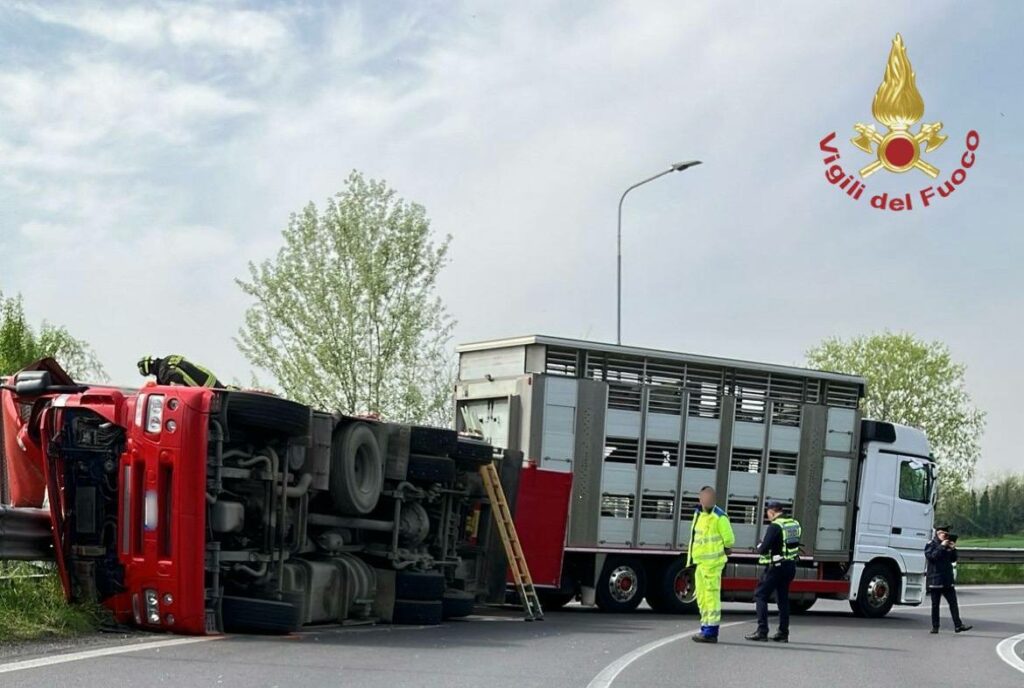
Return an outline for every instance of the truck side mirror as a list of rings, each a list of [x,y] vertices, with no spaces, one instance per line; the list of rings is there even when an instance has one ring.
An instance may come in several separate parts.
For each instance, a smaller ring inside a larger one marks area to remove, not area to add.
[[[51,386],[51,377],[49,371],[43,370],[36,370],[32,371],[22,371],[15,376],[14,390],[16,395],[27,397],[38,396],[47,392]]]

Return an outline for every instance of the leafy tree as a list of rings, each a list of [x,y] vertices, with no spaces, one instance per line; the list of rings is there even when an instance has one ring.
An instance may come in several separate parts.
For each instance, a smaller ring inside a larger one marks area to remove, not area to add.
[[[435,294],[435,281],[446,260],[450,236],[435,244],[423,206],[403,200],[382,181],[366,179],[354,170],[347,179],[343,190],[330,199],[321,212],[311,203],[292,217],[283,233],[284,244],[274,259],[249,265],[249,280],[236,280],[243,291],[253,299],[236,342],[252,364],[271,373],[287,396],[317,407],[350,413],[373,412],[390,419],[450,425],[453,373],[449,342],[454,323]]]
[[[75,338],[63,327],[53,325],[44,320],[37,331],[33,329],[26,317],[21,296],[7,298],[0,291],[0,375],[9,375],[36,359],[48,356],[53,356],[73,378],[91,381],[106,381],[107,374],[90,346],[83,341]]]
[[[921,428],[928,436],[935,457],[940,466],[940,480],[944,491],[961,487],[971,479],[980,451],[980,439],[984,426],[984,413],[973,406],[964,384],[965,366],[952,360],[948,348],[942,342],[926,342],[911,335],[887,332],[848,339],[829,338],[807,353],[808,364],[813,367],[863,376],[867,381],[867,392],[862,408],[867,417]]]

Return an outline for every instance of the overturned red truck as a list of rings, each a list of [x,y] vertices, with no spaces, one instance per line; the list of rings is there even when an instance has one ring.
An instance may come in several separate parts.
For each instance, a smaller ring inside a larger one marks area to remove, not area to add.
[[[428,624],[471,613],[475,599],[485,596],[488,547],[479,533],[481,496],[478,468],[493,459],[490,445],[443,430],[327,413],[267,393],[154,384],[135,390],[75,383],[52,359],[43,359],[3,381],[0,399],[10,505],[0,508],[0,558],[55,559],[69,599],[101,601],[119,621],[146,629],[198,634],[232,631],[286,632],[307,624],[371,621]],[[490,578],[502,592],[503,561]]]

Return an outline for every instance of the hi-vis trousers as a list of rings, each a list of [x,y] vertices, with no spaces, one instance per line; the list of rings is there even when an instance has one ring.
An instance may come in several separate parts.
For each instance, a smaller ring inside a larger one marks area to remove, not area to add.
[[[702,631],[706,634],[717,635],[717,628],[721,621],[721,580],[725,562],[724,556],[721,561],[704,564],[697,564],[695,572],[696,600],[700,611]],[[714,630],[707,630],[712,626]]]

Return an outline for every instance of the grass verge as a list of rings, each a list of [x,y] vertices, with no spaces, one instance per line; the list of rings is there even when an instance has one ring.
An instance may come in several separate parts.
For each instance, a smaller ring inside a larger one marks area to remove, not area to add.
[[[13,563],[0,568],[0,642],[67,636],[95,630],[104,616],[104,609],[94,605],[70,605],[65,602],[59,578],[51,569],[42,578],[31,578],[21,577],[39,573],[40,569],[29,564]]]

